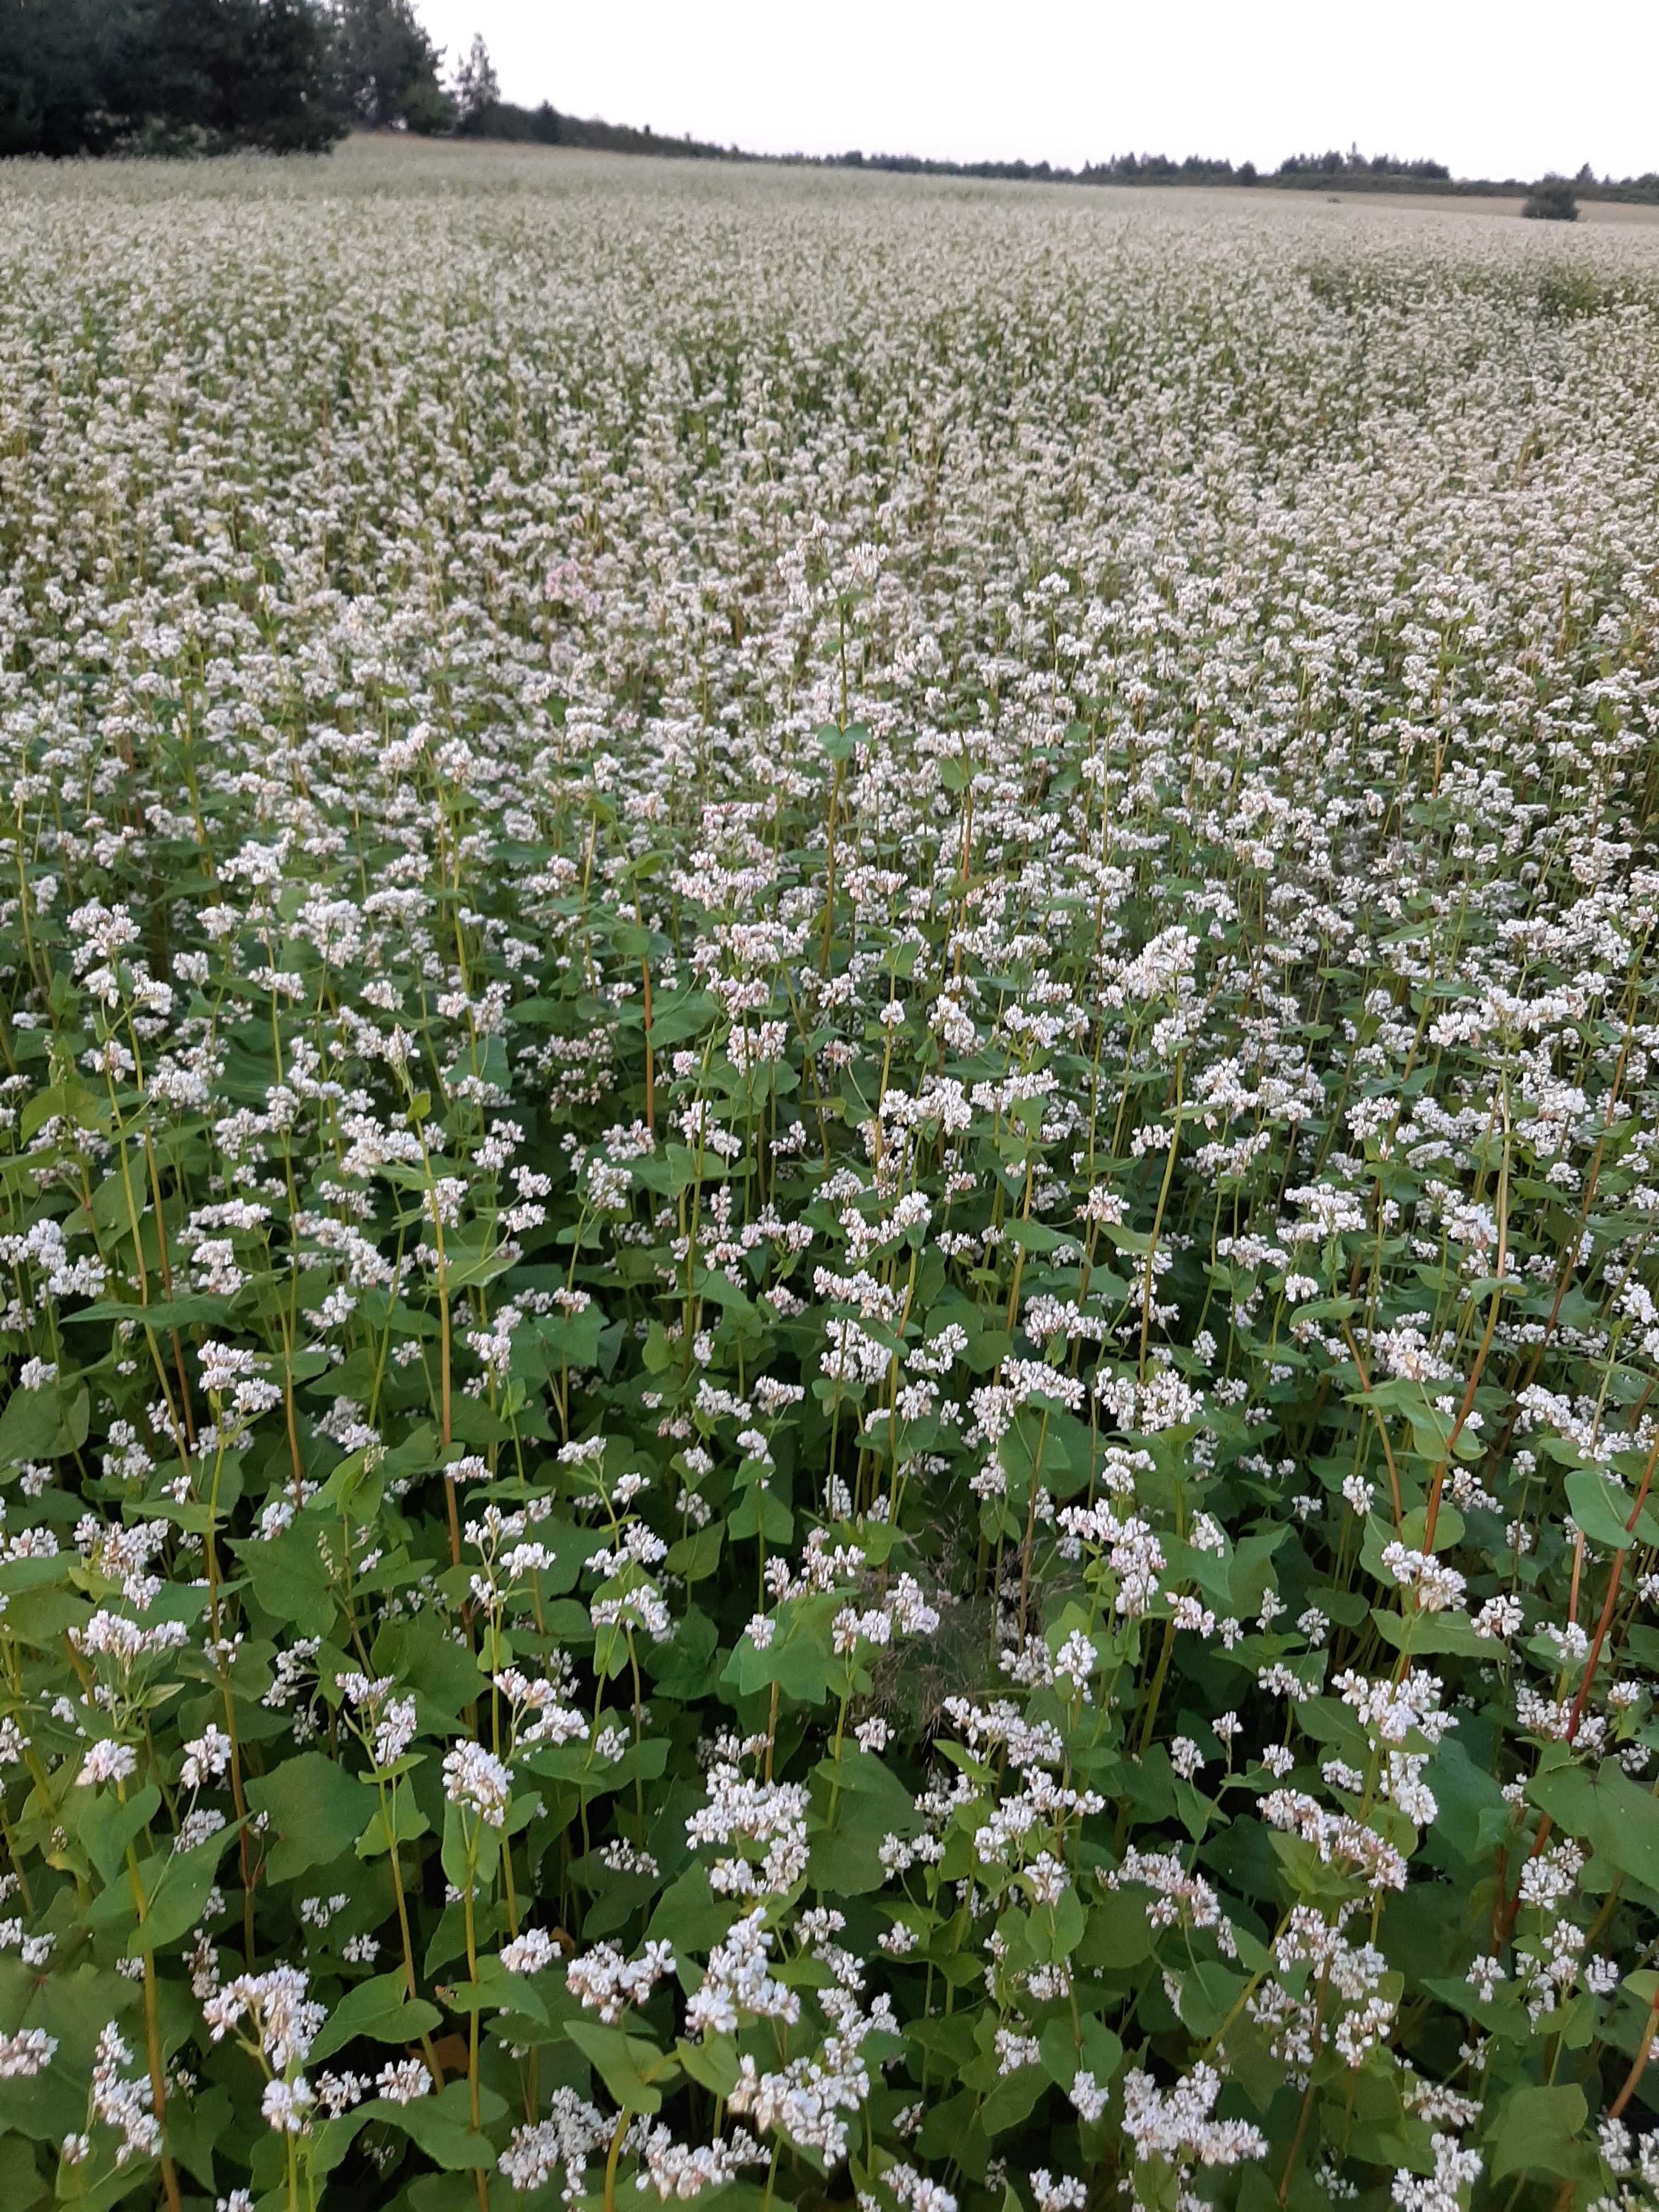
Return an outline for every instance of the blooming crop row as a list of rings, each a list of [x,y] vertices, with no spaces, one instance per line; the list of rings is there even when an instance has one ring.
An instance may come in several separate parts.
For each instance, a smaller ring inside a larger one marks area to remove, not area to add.
[[[1659,233],[1540,240],[1497,222],[624,167],[578,157],[351,148],[326,170],[17,173],[0,182],[0,2172],[13,2203],[617,2206],[679,2199],[894,2212],[1652,2204],[1658,2189],[1659,1775]]]

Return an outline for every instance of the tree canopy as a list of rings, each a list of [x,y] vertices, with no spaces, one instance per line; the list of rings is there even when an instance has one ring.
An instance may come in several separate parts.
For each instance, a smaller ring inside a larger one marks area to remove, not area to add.
[[[330,8],[337,78],[343,105],[350,118],[374,127],[404,127],[426,134],[447,127],[453,117],[450,106],[438,79],[441,57],[418,21],[410,0],[333,0]]]
[[[0,153],[75,155],[124,149],[225,150],[240,146],[280,152],[325,149],[354,122],[430,132],[450,126],[455,110],[439,82],[441,56],[418,22],[410,0],[0,0]],[[479,92],[495,97],[495,76],[477,41],[462,76],[476,106]]]

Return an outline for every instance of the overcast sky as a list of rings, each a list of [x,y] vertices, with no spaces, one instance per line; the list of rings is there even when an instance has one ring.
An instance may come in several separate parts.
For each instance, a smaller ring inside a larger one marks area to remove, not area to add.
[[[1589,162],[1599,174],[1659,171],[1659,0],[1397,0],[1385,7],[1349,0],[416,0],[429,33],[455,58],[482,31],[507,99],[769,152],[909,151],[936,157],[1043,159],[1072,166],[1117,151],[1196,152],[1273,167],[1288,153],[1335,146],[1442,159],[1458,174],[1530,177]]]

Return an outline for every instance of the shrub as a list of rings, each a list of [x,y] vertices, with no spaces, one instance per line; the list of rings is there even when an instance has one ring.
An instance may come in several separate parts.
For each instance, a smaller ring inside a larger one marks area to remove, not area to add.
[[[1571,180],[1551,174],[1532,186],[1520,211],[1526,219],[1559,222],[1572,222],[1577,220],[1579,210],[1575,188]]]

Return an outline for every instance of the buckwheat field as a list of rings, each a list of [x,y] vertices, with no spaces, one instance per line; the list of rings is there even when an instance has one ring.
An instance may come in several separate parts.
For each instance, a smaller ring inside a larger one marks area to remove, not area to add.
[[[1545,236],[1509,218],[1231,197],[1067,192],[356,144],[320,167],[15,170],[0,183],[0,2177],[8,2201],[293,2212],[361,2206],[1049,2212],[1207,2206],[1603,2212],[1659,2203],[1659,229]]]

